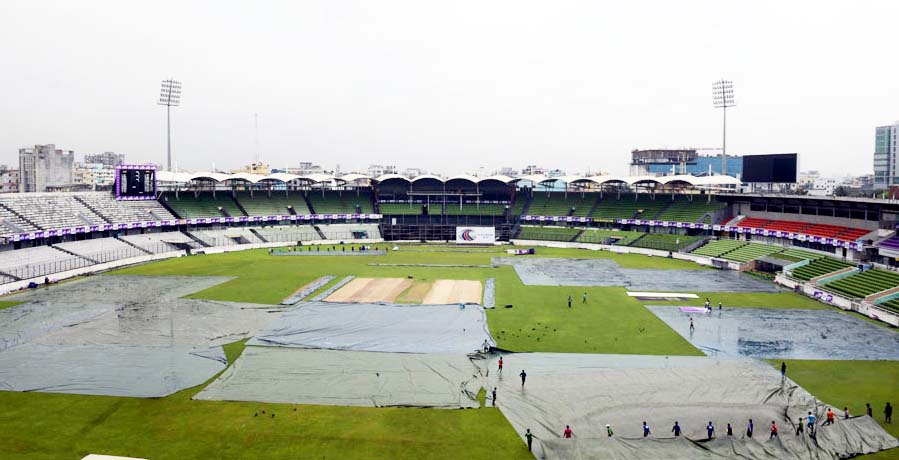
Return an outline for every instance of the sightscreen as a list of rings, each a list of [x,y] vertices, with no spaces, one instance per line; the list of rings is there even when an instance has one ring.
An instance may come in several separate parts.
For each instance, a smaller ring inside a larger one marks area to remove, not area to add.
[[[745,183],[794,183],[797,181],[798,155],[794,153],[788,154],[775,154],[743,156],[743,170],[742,181]]]
[[[157,185],[156,182],[156,169],[155,165],[118,165],[116,168],[116,180],[115,187],[117,200],[152,200],[156,198]]]

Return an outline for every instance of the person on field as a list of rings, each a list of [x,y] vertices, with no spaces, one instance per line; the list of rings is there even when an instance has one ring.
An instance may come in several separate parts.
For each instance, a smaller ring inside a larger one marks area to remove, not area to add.
[[[569,295],[567,301],[569,310],[572,306],[572,299],[571,295]]]
[[[785,362],[782,362],[781,369],[782,382],[784,382],[786,377],[787,366]]]
[[[646,421],[643,421],[642,430],[643,428],[643,437],[645,438],[652,434],[651,433],[650,429]]]
[[[497,389],[495,386],[494,389],[492,391],[492,406],[496,407],[497,393]]]
[[[723,308],[722,302],[719,301],[718,306],[718,310],[719,312],[722,311],[722,306]]]
[[[694,322],[693,321],[692,317],[690,317],[689,329],[692,334],[695,330]]]
[[[727,423],[726,431],[726,435],[729,436],[733,436],[733,431],[732,427],[730,423]]]
[[[872,407],[871,409],[870,403],[866,403],[866,415],[873,418],[872,411]]]
[[[585,304],[587,303],[587,293],[586,290],[583,294],[582,299],[582,303]]]
[[[613,431],[610,425],[611,424],[606,424],[607,436],[608,437],[612,437],[613,435]]]
[[[754,427],[753,420],[749,418],[746,434],[748,438],[752,438],[753,433],[754,431]]]
[[[815,427],[816,417],[813,413],[809,411],[807,417],[807,426],[809,430],[809,434],[812,435],[814,431]]]
[[[531,429],[527,429],[525,435],[524,435],[527,441],[527,442],[529,453],[532,449],[532,445],[533,435],[530,430]]]
[[[775,437],[778,437],[778,428],[775,421],[772,421],[771,424],[770,434],[769,439],[771,439]]]
[[[566,427],[563,433],[563,437],[567,439],[572,438],[573,433],[569,425],[566,425]]]
[[[503,360],[502,356],[500,356],[498,362],[498,372],[500,376],[501,376],[503,368]]]
[[[803,433],[804,422],[802,417],[798,417],[798,422],[796,428],[796,435],[799,436]]]
[[[890,402],[887,402],[885,407],[884,410],[885,419],[886,423],[891,423],[891,418],[893,410],[892,406],[891,406]]]
[[[850,417],[850,413],[848,409],[848,407],[844,407],[844,419],[849,419]]]
[[[487,340],[485,339],[483,344],[482,345],[483,352],[485,353],[489,352],[490,348],[490,346]]]
[[[521,379],[522,385],[522,389],[524,388],[527,375],[525,371],[523,369],[519,375]]]
[[[826,415],[826,419],[822,426],[831,425],[834,423],[835,419],[835,415],[832,409],[831,408],[827,408]]]
[[[711,440],[714,436],[715,428],[712,422],[710,421],[709,421],[706,428],[707,432],[707,439]]]
[[[679,425],[678,421],[675,421],[671,431],[672,431],[675,437],[679,437],[681,433],[681,428]]]

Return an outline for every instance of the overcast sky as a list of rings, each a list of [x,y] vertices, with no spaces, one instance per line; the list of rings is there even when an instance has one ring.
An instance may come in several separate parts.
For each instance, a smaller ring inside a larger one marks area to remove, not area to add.
[[[728,111],[728,152],[740,154],[799,152],[801,169],[818,169],[828,174],[871,173],[875,127],[899,121],[899,1],[832,2],[756,1],[549,2],[509,1],[358,1],[209,2],[41,1],[0,2],[0,79],[4,93],[0,114],[0,163],[17,164],[18,148],[51,142],[79,154],[101,151],[125,152],[127,161],[165,163],[165,111],[155,104],[160,80],[171,76],[183,82],[183,106],[173,110],[173,156],[181,170],[230,169],[254,160],[254,112],[259,114],[260,149],[265,161],[276,168],[308,161],[349,171],[380,163],[452,173],[533,164],[575,172],[602,170],[625,174],[630,151],[636,148],[721,147],[721,113],[712,108],[711,83],[720,78],[734,80],[737,107]]]

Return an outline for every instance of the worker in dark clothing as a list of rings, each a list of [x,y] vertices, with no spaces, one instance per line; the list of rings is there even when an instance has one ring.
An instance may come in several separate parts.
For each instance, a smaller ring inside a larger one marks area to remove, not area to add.
[[[646,421],[643,421],[643,427],[642,425],[643,431],[643,436],[644,438],[649,436],[651,433],[650,429]]]
[[[746,434],[748,438],[752,438],[754,430],[754,426],[753,421],[752,419],[749,419]]]
[[[706,428],[707,432],[707,439],[711,440],[714,434],[715,429],[713,423],[709,421]]]
[[[732,427],[730,423],[727,423],[726,434],[728,436],[733,436],[733,431]]]
[[[533,435],[530,430],[531,429],[527,429],[525,435],[524,435],[527,441],[527,442],[529,453],[532,449],[532,445]]]
[[[866,413],[868,416],[873,418],[872,411],[872,407],[871,409],[870,403],[866,403]]]
[[[679,437],[681,433],[681,428],[679,425],[678,421],[675,421],[675,422],[672,428],[672,431],[675,437]]]
[[[695,330],[695,329],[692,317],[690,317],[689,329],[692,334]]]
[[[522,370],[520,374],[519,374],[521,378],[522,384],[522,389],[524,387],[527,375],[525,371],[526,370]]]
[[[785,381],[786,371],[787,367],[785,362],[782,362],[781,371],[782,378],[782,382]]]
[[[494,389],[492,391],[492,406],[496,406],[497,394],[497,389],[495,386]]]
[[[569,294],[567,301],[569,310],[571,308],[572,304],[572,297]]]
[[[886,423],[891,423],[891,418],[893,410],[892,406],[891,406],[890,402],[887,402],[885,407],[884,409],[885,419]]]
[[[796,435],[798,436],[802,434],[803,432],[804,427],[803,418],[799,416],[796,431]]]

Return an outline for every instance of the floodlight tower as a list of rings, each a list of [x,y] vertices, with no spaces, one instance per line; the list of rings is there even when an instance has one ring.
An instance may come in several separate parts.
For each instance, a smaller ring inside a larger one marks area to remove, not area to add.
[[[721,168],[722,166],[721,174],[726,174],[726,108],[735,106],[733,87],[732,81],[724,80],[719,80],[713,84],[713,103],[715,108],[721,108],[723,116],[723,135],[722,139]]]
[[[170,110],[172,106],[176,107],[180,105],[181,89],[181,82],[172,79],[162,80],[158,105],[166,106],[167,110],[167,170],[172,172],[171,137]]]

